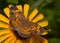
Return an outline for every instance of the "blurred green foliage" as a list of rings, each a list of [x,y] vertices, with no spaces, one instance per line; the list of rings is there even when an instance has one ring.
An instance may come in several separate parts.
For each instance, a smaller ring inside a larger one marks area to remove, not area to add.
[[[51,38],[50,40],[49,38],[49,43],[60,43],[60,39],[55,38]]]
[[[18,4],[18,0],[7,0],[8,3]]]
[[[9,4],[15,4],[13,5],[17,4],[21,4],[24,5],[25,3],[30,4],[30,11],[28,12],[30,12],[35,8],[37,8],[39,11],[39,13],[43,13],[45,17],[44,19],[47,19],[49,21],[49,25],[46,27],[44,28],[50,29],[51,29],[51,30],[48,35],[44,36],[49,40],[49,43],[60,43],[60,0],[0,0],[0,13],[3,13],[3,8],[7,7]]]

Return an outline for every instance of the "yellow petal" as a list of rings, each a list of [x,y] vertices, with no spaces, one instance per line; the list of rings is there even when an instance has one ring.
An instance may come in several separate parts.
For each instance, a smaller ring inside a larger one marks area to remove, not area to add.
[[[26,4],[24,6],[24,15],[27,20],[28,13],[29,7],[29,6],[30,5]]]
[[[0,15],[0,21],[1,21],[5,22],[9,24],[9,19],[4,16],[1,14]]]
[[[42,39],[42,43],[48,43],[48,40],[45,38],[41,37]]]
[[[16,37],[13,39],[12,39],[10,43],[15,43],[16,41]]]
[[[16,5],[16,6],[22,13],[22,5]]]
[[[46,30],[40,35],[44,35],[48,34],[48,31],[50,30]]]
[[[43,14],[39,14],[31,21],[35,23],[40,20],[44,18]]]
[[[33,39],[31,39],[29,43],[33,43]]]
[[[22,43],[23,41],[22,42],[19,38],[18,40],[17,38],[16,43]]]
[[[4,10],[4,11],[8,18],[10,17],[10,11],[8,7],[7,6]]]
[[[5,23],[1,22],[0,23],[0,27],[3,28],[7,28],[8,30],[9,26],[9,25]]]
[[[37,35],[32,35],[29,41],[31,43],[41,43],[39,42],[43,43],[41,41],[41,37]]]
[[[48,25],[48,21],[47,20],[45,21],[40,22],[36,23],[38,24],[42,27],[44,27]]]
[[[12,33],[7,35],[1,36],[0,37],[0,43],[9,37],[13,35]]]
[[[32,35],[29,41],[29,42],[34,43],[48,43],[48,40],[42,37],[37,35],[33,35],[33,37]]]
[[[10,37],[4,41],[2,42],[5,43],[10,43],[12,39],[16,38],[13,36]]]
[[[29,19],[30,22],[36,15],[37,15],[38,11],[37,9],[34,9],[31,13],[28,19]]]
[[[6,29],[2,30],[0,30],[0,36],[4,34],[8,34],[12,32],[11,31]]]

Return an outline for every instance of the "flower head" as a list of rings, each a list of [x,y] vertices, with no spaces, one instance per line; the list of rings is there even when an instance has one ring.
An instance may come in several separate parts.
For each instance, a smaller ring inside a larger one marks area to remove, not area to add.
[[[25,4],[23,8],[22,5],[18,5],[14,6],[13,5],[9,5],[9,7],[4,8],[4,11],[7,17],[6,17],[1,14],[0,15],[0,27],[2,28],[6,28],[1,30],[0,31],[0,42],[9,43],[11,40],[11,43],[16,43],[14,42],[19,43],[33,43],[31,42],[38,43],[42,43],[40,42],[44,43],[48,43],[47,39],[44,38],[39,36],[40,35],[46,35],[48,32],[49,31],[42,28],[43,27],[44,27],[48,25],[48,21],[47,20],[39,22],[38,21],[44,18],[43,14],[41,13],[37,15],[38,11],[36,8],[34,9],[33,10],[28,16],[29,6],[28,4]],[[21,38],[22,36],[22,40]],[[25,37],[26,39],[24,39]],[[31,35],[31,33],[32,33],[32,34]],[[20,36],[21,36],[21,37],[20,38]],[[28,38],[26,38],[26,37],[27,37]]]

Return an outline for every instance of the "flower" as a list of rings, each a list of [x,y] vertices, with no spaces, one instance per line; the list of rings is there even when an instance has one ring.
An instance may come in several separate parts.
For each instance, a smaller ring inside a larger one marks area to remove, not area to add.
[[[0,26],[1,28],[5,28],[5,29],[2,29],[0,30],[0,43],[4,42],[3,43],[48,43],[47,39],[46,39],[40,36],[37,36],[37,35],[31,35],[31,36],[25,39],[18,38],[19,36],[16,36],[14,31],[10,28],[10,24],[9,23],[10,22],[10,9],[8,8],[12,6],[10,4],[9,7],[4,8],[4,12],[6,14],[7,17],[6,17],[4,15],[0,14]],[[29,5],[27,4],[24,5],[24,7],[22,8],[22,5],[16,5],[16,8],[18,8],[20,11],[23,12],[23,13],[26,19],[28,19],[29,20],[29,22],[32,22],[35,23],[41,26],[41,27],[44,27],[48,25],[48,21],[46,20],[45,21],[38,22],[40,20],[44,18],[43,14],[41,13],[37,15],[38,11],[36,8],[35,9],[33,9],[33,11],[30,13],[30,15],[28,16]],[[45,31],[42,33],[42,35],[46,35],[49,32]],[[24,9],[22,10],[22,9]],[[37,16],[36,15],[37,15]],[[36,17],[35,17],[36,16]]]

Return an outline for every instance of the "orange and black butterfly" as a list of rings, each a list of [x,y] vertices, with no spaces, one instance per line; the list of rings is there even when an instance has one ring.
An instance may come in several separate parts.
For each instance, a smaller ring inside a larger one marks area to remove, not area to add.
[[[44,29],[39,25],[35,23],[31,22],[30,23],[28,19],[27,21],[23,13],[24,12],[22,12],[15,7],[16,6],[11,6],[10,9],[10,25],[12,29],[18,33],[20,37],[25,38],[29,37],[29,36],[34,34],[35,35],[40,35],[46,30]]]

